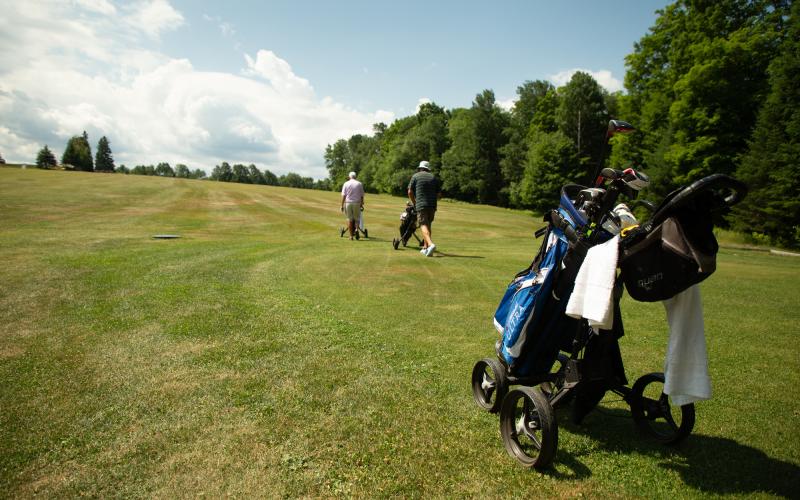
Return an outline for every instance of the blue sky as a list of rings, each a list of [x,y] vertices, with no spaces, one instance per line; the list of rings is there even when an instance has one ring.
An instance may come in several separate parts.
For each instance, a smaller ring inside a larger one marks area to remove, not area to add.
[[[0,151],[7,160],[31,162],[44,143],[60,155],[68,138],[87,129],[93,146],[102,134],[110,139],[117,164],[185,163],[191,167],[209,170],[221,161],[251,163],[279,174],[291,171],[317,178],[326,176],[322,155],[326,144],[359,132],[370,133],[371,124],[413,114],[420,102],[431,101],[448,108],[469,106],[477,92],[493,88],[499,104],[511,106],[517,86],[527,80],[544,79],[562,85],[577,68],[592,73],[608,90],[620,90],[624,77],[624,58],[653,24],[665,1],[441,1],[241,1],[141,0],[122,2],[107,0],[0,0],[0,115],[7,117],[0,125]]]

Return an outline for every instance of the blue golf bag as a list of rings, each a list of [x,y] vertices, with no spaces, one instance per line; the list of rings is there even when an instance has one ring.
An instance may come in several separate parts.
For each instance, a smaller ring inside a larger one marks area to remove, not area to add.
[[[552,224],[547,225],[540,250],[530,266],[517,274],[509,285],[494,315],[494,325],[502,337],[497,346],[498,355],[513,375],[524,376],[549,372],[561,348],[569,345],[578,326],[577,321],[564,314],[578,268],[583,258],[564,258],[576,253],[570,246],[563,232]],[[569,216],[564,211],[561,216]]]

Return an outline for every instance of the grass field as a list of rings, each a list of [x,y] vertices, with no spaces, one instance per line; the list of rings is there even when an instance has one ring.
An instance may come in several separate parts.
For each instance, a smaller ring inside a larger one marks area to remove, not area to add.
[[[717,272],[702,285],[714,399],[698,404],[695,432],[677,448],[665,448],[638,435],[625,405],[610,397],[578,427],[559,413],[560,445],[553,470],[542,473],[523,469],[504,452],[496,416],[480,411],[471,398],[470,373],[475,360],[491,355],[496,337],[490,318],[510,277],[527,265],[539,246],[532,233],[542,224],[529,213],[444,201],[434,223],[434,238],[441,252],[426,260],[412,247],[395,251],[391,246],[405,201],[397,197],[367,195],[365,217],[371,239],[353,242],[341,237],[338,193],[175,179],[0,168],[0,442],[0,496],[192,497],[196,496],[281,497],[591,497],[595,498],[762,497],[800,495],[800,439],[799,258],[722,247]],[[624,300],[622,304],[627,333],[620,341],[629,380],[662,368],[667,339],[663,306]],[[180,240],[154,240],[161,233],[180,234]]]

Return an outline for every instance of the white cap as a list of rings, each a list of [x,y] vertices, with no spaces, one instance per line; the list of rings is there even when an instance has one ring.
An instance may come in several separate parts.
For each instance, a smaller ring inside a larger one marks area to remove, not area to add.
[[[349,177],[349,178],[353,179],[356,178],[356,173],[353,171],[352,171],[348,173]]]
[[[430,170],[429,162],[427,161],[421,161],[419,164],[418,169]]]

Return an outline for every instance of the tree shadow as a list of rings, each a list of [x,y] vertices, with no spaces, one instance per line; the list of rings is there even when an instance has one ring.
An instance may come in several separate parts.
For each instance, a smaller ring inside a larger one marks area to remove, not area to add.
[[[789,498],[797,498],[800,493],[800,465],[769,456],[760,450],[727,438],[693,434],[677,445],[669,446],[661,445],[637,430],[629,412],[624,409],[596,409],[587,416],[582,424],[577,425],[572,422],[569,407],[557,411],[559,426],[572,433],[586,435],[598,442],[604,450],[622,453],[636,453],[665,459],[677,456],[681,457],[682,461],[666,460],[658,465],[662,468],[677,472],[685,484],[705,493],[724,495],[729,494],[751,494],[761,492],[768,492]],[[569,468],[569,473],[550,472],[553,477],[567,479],[583,478],[591,476],[591,471],[575,457],[565,453],[559,453],[557,460]]]

